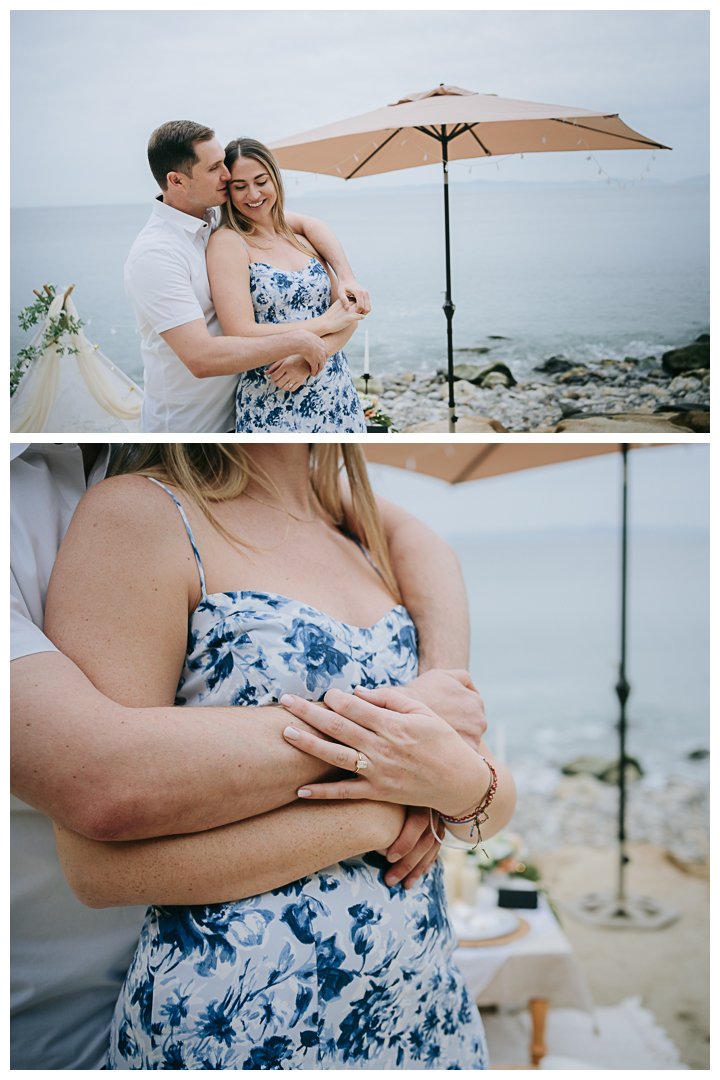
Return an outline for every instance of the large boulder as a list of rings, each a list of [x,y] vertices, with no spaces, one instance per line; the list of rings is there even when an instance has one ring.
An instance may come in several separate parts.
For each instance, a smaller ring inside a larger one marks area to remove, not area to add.
[[[459,418],[456,424],[456,433],[505,433],[509,430],[504,427],[502,423],[494,419],[481,416],[467,416]],[[414,425],[403,429],[403,433],[426,432],[441,432],[448,433],[448,420],[430,421]]]
[[[681,374],[692,369],[710,369],[710,345],[709,341],[697,341],[690,345],[667,352],[662,356],[662,365],[665,371],[673,375]]]
[[[453,370],[454,380],[465,380],[477,386],[481,386],[486,377],[493,373],[501,373],[506,377],[507,381],[506,385],[511,386],[516,385],[516,380],[508,366],[501,361],[497,361],[489,365],[482,367],[476,365],[464,364],[455,365]]]
[[[622,433],[645,432],[685,433],[692,432],[692,428],[678,424],[656,414],[636,412],[615,413],[611,416],[603,415],[575,417],[561,420],[554,428],[555,433]]]
[[[678,427],[689,429],[697,433],[710,433],[710,411],[699,407],[672,410],[666,406],[661,409],[663,417]]]
[[[367,392],[370,395],[382,395],[384,392],[384,386],[382,382],[375,378],[369,378],[366,392],[365,379],[361,377],[352,379],[356,389],[359,393],[363,393]]]

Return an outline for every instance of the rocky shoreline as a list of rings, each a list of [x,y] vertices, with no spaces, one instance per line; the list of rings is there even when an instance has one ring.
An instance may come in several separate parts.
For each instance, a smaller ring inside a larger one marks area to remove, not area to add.
[[[534,377],[519,383],[505,363],[498,362],[485,366],[462,363],[454,365],[457,431],[542,432],[662,430],[688,432],[709,432],[710,335],[702,335],[690,345],[667,352],[660,358],[653,356],[578,362],[564,355],[550,356],[534,369]],[[440,368],[434,376],[418,377],[412,372],[369,380],[368,391],[378,413],[387,416],[398,432],[447,431],[449,385],[446,372]],[[363,378],[354,380],[359,391],[366,389]]]

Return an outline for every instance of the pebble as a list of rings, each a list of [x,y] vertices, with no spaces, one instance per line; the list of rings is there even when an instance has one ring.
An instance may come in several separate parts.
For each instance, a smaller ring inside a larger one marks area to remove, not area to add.
[[[653,413],[662,405],[672,404],[681,409],[689,404],[709,407],[709,379],[668,375],[653,357],[636,362],[607,360],[574,365],[572,383],[560,380],[571,373],[541,374],[509,389],[503,385],[481,390],[465,379],[455,382],[456,415],[460,417],[481,416],[498,421],[511,433],[552,428],[574,410],[587,414],[635,411]],[[389,416],[398,432],[416,424],[447,419],[448,384],[443,374],[425,376],[408,371],[399,376],[387,374],[372,380],[372,395],[377,399],[379,411]]]

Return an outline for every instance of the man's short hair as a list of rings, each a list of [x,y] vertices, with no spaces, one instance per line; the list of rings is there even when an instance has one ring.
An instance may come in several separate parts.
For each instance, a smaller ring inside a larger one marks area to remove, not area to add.
[[[148,161],[153,175],[162,190],[166,191],[168,187],[167,176],[168,172],[179,172],[191,178],[193,166],[199,162],[193,143],[200,141],[207,141],[215,137],[215,131],[205,126],[189,121],[171,121],[160,126],[152,133],[148,145]]]

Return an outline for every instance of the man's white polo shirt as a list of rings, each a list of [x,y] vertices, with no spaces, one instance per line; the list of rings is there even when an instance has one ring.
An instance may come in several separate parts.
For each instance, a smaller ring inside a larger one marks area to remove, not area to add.
[[[150,219],[134,243],[125,264],[125,287],[135,309],[142,337],[142,354],[145,374],[142,431],[175,433],[196,432],[222,433],[234,430],[235,398],[238,374],[197,379],[160,336],[163,332],[204,317],[211,336],[220,336],[222,332],[212,301],[206,266],[206,249],[209,236],[219,221],[219,208],[210,208],[202,219],[184,213],[156,199]]]

